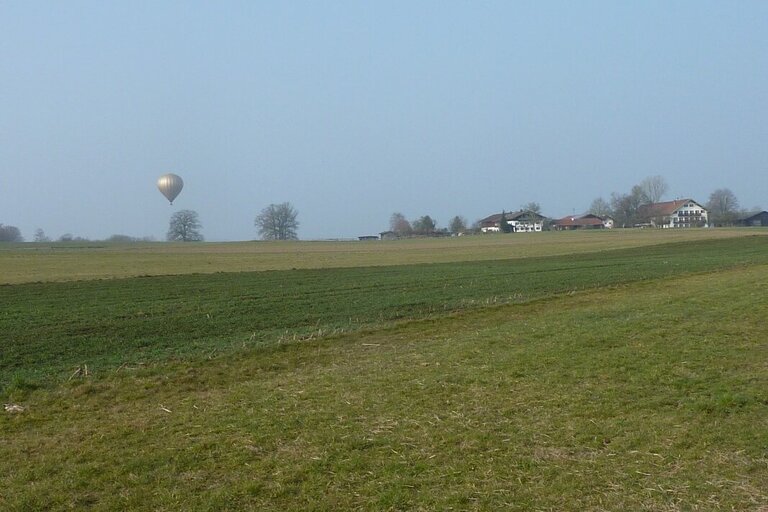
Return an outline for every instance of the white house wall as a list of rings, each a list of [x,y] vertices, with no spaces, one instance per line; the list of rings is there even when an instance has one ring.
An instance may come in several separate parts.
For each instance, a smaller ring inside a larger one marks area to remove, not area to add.
[[[708,217],[707,210],[693,201],[692,201],[680,207],[669,219],[668,227],[693,227],[703,221],[704,225],[708,225]]]
[[[531,232],[539,232],[543,231],[543,222],[532,223],[516,221],[512,220],[513,221],[507,221],[508,224],[514,228],[514,232],[518,233]],[[482,227],[481,230],[483,233],[494,232],[498,232],[500,231],[499,227],[495,226],[490,226],[488,227]]]
[[[513,221],[508,221],[508,223],[514,227],[515,232],[541,232],[543,228],[543,223],[539,222],[533,223],[529,222]]]

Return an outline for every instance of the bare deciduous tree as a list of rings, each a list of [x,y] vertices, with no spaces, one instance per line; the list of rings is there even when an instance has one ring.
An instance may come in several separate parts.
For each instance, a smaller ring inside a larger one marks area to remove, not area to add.
[[[632,189],[630,194],[619,194],[613,193],[611,197],[611,210],[616,221],[617,225],[624,227],[631,227],[637,223],[643,221],[643,219],[639,219],[638,214],[639,207],[648,201],[643,190],[639,185],[635,185]]]
[[[525,204],[521,207],[522,212],[523,211],[528,212],[532,212],[537,214],[541,214],[541,208],[538,202],[530,202]]]
[[[4,225],[0,223],[0,242],[23,242],[23,237],[20,231],[16,226]]]
[[[599,197],[593,200],[587,212],[600,217],[604,217],[612,214],[610,204],[606,200],[601,197]]]
[[[40,228],[39,228],[35,231],[34,238],[34,242],[41,243],[49,242],[51,241],[49,237],[45,234],[44,230]]]
[[[397,212],[392,214],[390,218],[390,230],[398,236],[408,236],[413,233],[413,229],[409,221],[405,217],[402,213]]]
[[[464,217],[460,216],[456,216],[451,219],[449,226],[450,233],[458,234],[467,231],[467,221]]]
[[[262,239],[267,240],[294,240],[298,239],[297,230],[299,226],[298,218],[298,211],[292,206],[290,202],[285,202],[280,204],[271,204],[262,210],[256,217],[254,222]]]
[[[739,215],[739,203],[734,193],[729,188],[722,188],[714,191],[710,196],[706,206],[709,211],[709,221],[716,225],[726,225],[731,224],[736,221]]]
[[[663,177],[659,175],[647,177],[639,185],[647,202],[652,203],[656,203],[660,201],[666,193],[668,189],[668,185]]]
[[[197,212],[190,210],[180,210],[172,215],[170,220],[169,229],[166,237],[168,241],[202,241],[203,237],[199,230],[203,227],[199,220]]]
[[[435,233],[437,222],[428,215],[425,215],[414,221],[412,224],[413,231],[418,234],[425,235]]]

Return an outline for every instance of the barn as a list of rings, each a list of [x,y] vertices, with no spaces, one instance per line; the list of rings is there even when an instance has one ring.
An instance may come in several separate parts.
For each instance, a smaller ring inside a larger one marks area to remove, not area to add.
[[[739,224],[745,226],[768,226],[768,211],[762,211],[745,218],[738,221]]]

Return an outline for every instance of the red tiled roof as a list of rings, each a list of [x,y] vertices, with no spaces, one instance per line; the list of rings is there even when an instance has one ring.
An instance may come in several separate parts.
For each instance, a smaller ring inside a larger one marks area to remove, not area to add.
[[[482,224],[497,224],[500,220],[502,216],[501,212],[498,214],[494,214],[487,217],[478,221]],[[509,217],[506,218],[509,220]]]
[[[542,215],[527,211],[521,210],[520,211],[508,212],[503,213],[506,217],[507,221],[517,220],[521,217],[528,214],[532,214],[534,218],[541,219],[545,218]],[[480,225],[489,225],[498,224],[502,217],[502,213],[498,213],[489,216],[479,221]]]
[[[691,199],[682,199],[678,200],[640,205],[638,212],[641,217],[667,216],[672,214],[687,203],[692,202],[697,203]]]
[[[559,219],[554,222],[554,225],[563,227],[574,226],[600,226],[604,224],[604,221],[600,218],[596,216],[589,215],[589,216],[578,217],[570,216]]]

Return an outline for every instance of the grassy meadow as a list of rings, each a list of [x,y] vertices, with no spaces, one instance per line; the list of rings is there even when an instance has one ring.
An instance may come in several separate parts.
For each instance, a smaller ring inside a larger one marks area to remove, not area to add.
[[[754,231],[740,229],[712,229],[708,230],[611,230],[588,232],[540,232],[534,237],[473,236],[443,239],[413,239],[382,243],[349,241],[188,243],[119,243],[97,242],[0,244],[0,284],[14,284],[41,281],[65,281],[177,274],[304,269],[314,269],[439,263],[564,255],[622,248],[642,247],[666,242],[707,240],[725,238],[742,237]]]
[[[380,243],[227,244],[35,247],[32,243],[0,249],[4,284],[0,289],[0,390],[4,402],[24,409],[0,414],[0,510],[768,510],[768,294],[768,231],[743,229],[671,232],[555,233]],[[82,273],[69,272],[80,258]]]

